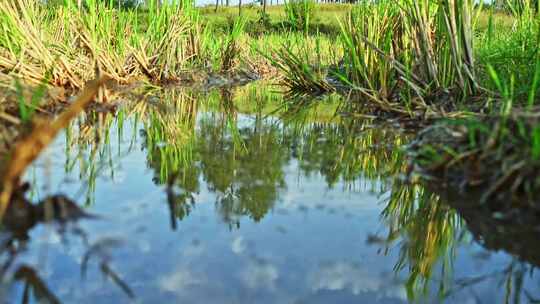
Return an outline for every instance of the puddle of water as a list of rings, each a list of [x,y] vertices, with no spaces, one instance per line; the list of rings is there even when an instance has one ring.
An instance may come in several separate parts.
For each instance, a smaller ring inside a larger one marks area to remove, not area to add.
[[[29,171],[26,178],[33,186],[28,195],[33,202],[59,192],[76,199],[86,212],[97,215],[99,219],[83,220],[60,234],[54,225],[38,225],[28,232],[28,239],[10,243],[0,257],[3,283],[0,293],[6,303],[23,302],[25,298],[56,300],[67,303],[181,302],[210,303],[396,303],[417,302],[480,303],[527,302],[540,298],[539,278],[533,266],[504,251],[489,251],[473,239],[483,238],[478,225],[471,234],[464,219],[438,196],[421,187],[402,184],[399,176],[407,170],[401,148],[408,138],[395,130],[361,121],[327,119],[332,105],[322,104],[323,112],[313,112],[286,123],[267,114],[276,95],[265,92],[263,88],[252,85],[235,95],[223,91],[201,96],[172,91],[165,92],[152,102],[126,107],[114,118],[88,117],[76,123],[62,135]],[[108,128],[96,131],[86,126],[97,121],[107,124]]]

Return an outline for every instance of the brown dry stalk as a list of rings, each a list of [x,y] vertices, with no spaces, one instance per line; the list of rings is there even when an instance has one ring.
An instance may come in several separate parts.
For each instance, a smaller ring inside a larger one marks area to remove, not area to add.
[[[20,178],[26,169],[39,155],[61,130],[67,126],[73,118],[75,118],[94,98],[98,92],[101,86],[105,84],[108,80],[105,76],[99,79],[88,82],[83,90],[74,102],[59,116],[51,123],[40,123],[35,126],[30,134],[16,143],[10,154],[9,162],[3,176],[2,183],[2,189],[0,193],[0,219],[2,219],[9,204],[12,195],[19,183]]]

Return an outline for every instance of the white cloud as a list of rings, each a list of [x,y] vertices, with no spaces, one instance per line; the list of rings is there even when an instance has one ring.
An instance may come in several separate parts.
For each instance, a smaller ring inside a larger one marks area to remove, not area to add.
[[[239,255],[245,252],[246,246],[244,239],[242,236],[238,236],[234,238],[231,244],[231,248],[232,252],[238,255]]]
[[[249,263],[247,267],[241,274],[241,278],[244,283],[248,288],[255,289],[267,289],[274,290],[276,286],[275,287],[275,283],[279,276],[278,271],[276,267],[268,263],[265,262]]]
[[[204,246],[200,244],[191,244],[185,248],[181,249],[181,251],[184,257],[198,257],[202,255],[205,251],[205,246]]]
[[[316,271],[311,273],[308,277],[308,284],[314,292],[321,290],[331,290],[335,291],[342,290],[349,290],[352,294],[357,295],[364,292],[379,292],[381,296],[402,299],[406,300],[406,292],[403,286],[397,286],[380,277],[378,277],[356,264],[345,262],[336,262],[324,265]]]
[[[184,288],[204,283],[205,280],[199,276],[196,275],[187,270],[178,270],[170,274],[163,276],[159,281],[159,286],[163,291],[174,292],[178,293],[184,289]]]

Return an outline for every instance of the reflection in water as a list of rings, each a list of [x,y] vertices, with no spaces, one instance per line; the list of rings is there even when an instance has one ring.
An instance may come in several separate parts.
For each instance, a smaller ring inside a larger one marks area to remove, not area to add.
[[[388,242],[391,244],[398,239],[404,237],[404,241],[401,246],[399,259],[395,267],[397,272],[407,267],[409,277],[406,284],[409,298],[414,298],[419,287],[424,294],[428,293],[429,284],[435,267],[439,264],[441,277],[438,293],[442,296],[446,291],[448,278],[451,274],[452,260],[456,243],[460,241],[460,228],[461,224],[459,216],[451,209],[440,201],[438,195],[427,191],[421,185],[408,185],[395,179],[386,207],[381,215],[389,222]]]
[[[31,239],[29,235],[36,226],[48,224],[54,225],[59,235],[63,237],[67,233],[78,236],[87,250],[84,255],[81,270],[83,277],[87,268],[88,260],[95,255],[99,261],[100,269],[105,277],[109,278],[131,298],[135,297],[130,288],[116,272],[109,266],[110,258],[104,254],[106,248],[114,244],[110,241],[102,240],[93,245],[89,244],[86,232],[75,225],[77,221],[85,219],[97,219],[95,215],[88,214],[67,197],[60,195],[55,195],[47,197],[35,205],[25,199],[24,194],[28,189],[29,185],[25,184],[15,194],[2,222],[0,246],[0,281],[13,285],[19,283],[24,285],[21,298],[21,303],[28,303],[33,295],[36,301],[46,303],[60,303],[54,292],[50,290],[46,283],[40,276],[35,268],[29,265],[17,263],[17,257],[24,254]],[[7,299],[7,291],[0,287],[0,299]]]
[[[486,274],[478,274],[468,278],[456,281],[454,286],[450,286],[446,293],[450,293],[462,289],[469,288],[484,281],[495,280],[505,289],[505,303],[511,303],[537,303],[540,299],[538,291],[539,281],[532,288],[524,283],[528,280],[535,277],[536,269],[540,264],[540,252],[537,241],[540,233],[538,229],[540,221],[540,215],[532,210],[522,209],[515,209],[503,211],[493,211],[493,206],[480,204],[483,193],[472,193],[465,199],[459,196],[459,192],[446,189],[441,189],[435,185],[430,185],[429,188],[439,193],[440,201],[450,210],[458,210],[452,212],[459,213],[460,221],[466,224],[468,234],[484,247],[492,251],[502,250],[516,257],[505,266]]]
[[[178,188],[177,193],[168,197],[176,201],[176,208],[180,219],[186,216],[194,203],[193,196],[200,191],[201,177],[210,192],[217,193],[217,208],[225,221],[232,227],[238,225],[237,219],[242,216],[248,216],[256,222],[261,220],[273,207],[281,192],[286,188],[284,170],[294,157],[302,174],[307,177],[318,173],[325,178],[328,187],[332,188],[338,183],[352,184],[362,177],[372,182],[371,191],[386,192],[384,179],[397,174],[403,169],[403,158],[401,152],[392,148],[401,146],[404,138],[400,135],[385,129],[375,128],[365,121],[345,120],[341,124],[292,121],[285,125],[276,118],[269,118],[260,111],[249,118],[249,122],[239,122],[235,106],[230,99],[231,94],[221,91],[218,112],[198,113],[184,110],[194,108],[190,103],[196,98],[179,99],[174,95],[165,94],[168,105],[174,105],[175,110],[169,110],[163,113],[159,109],[149,114],[152,118],[146,127],[144,134],[148,151],[148,164],[155,172],[154,183],[163,184],[172,181]]]
[[[110,212],[108,225],[122,233],[122,237],[150,243],[144,251],[126,257],[118,267],[127,279],[123,281],[108,263],[119,243],[116,238],[105,236],[84,247],[86,253],[81,255],[81,271],[85,273],[89,261],[98,256],[99,270],[129,297],[140,296],[145,300],[171,299],[172,294],[184,300],[211,302],[309,303],[350,302],[462,302],[466,301],[488,302],[533,301],[538,294],[537,278],[532,273],[538,259],[529,246],[519,246],[520,237],[532,243],[538,236],[537,230],[518,231],[509,224],[505,234],[499,231],[500,221],[491,223],[492,216],[474,216],[452,203],[459,198],[442,197],[422,186],[405,181],[408,169],[402,147],[408,140],[408,135],[380,124],[344,117],[327,117],[337,111],[335,103],[320,100],[284,120],[273,115],[279,95],[253,85],[234,91],[189,92],[176,90],[148,91],[142,100],[112,114],[89,114],[65,132],[64,174],[81,179],[88,209]],[[498,258],[485,257],[485,268],[472,269],[470,264],[481,264],[474,255],[482,249],[470,241],[473,237],[490,249],[503,249],[530,263],[505,255]],[[23,268],[24,276],[12,270],[10,278],[33,278],[36,298],[45,283],[32,268]],[[130,271],[138,259],[155,264],[155,273]],[[171,230],[178,230],[186,240],[160,229],[165,209],[169,212]],[[149,193],[152,208],[135,204],[145,190]],[[214,213],[229,228],[225,233],[210,218]],[[190,261],[179,265],[170,264],[179,254]],[[493,235],[503,235],[506,243],[490,241]],[[494,293],[488,289],[494,283],[504,287]],[[210,256],[206,251],[221,252],[219,257]],[[95,234],[102,230],[95,225],[89,224]],[[65,299],[77,299],[75,295],[63,294]],[[536,227],[537,219],[532,218],[529,226]],[[238,290],[239,296],[231,297],[231,290]],[[140,167],[148,167],[149,173],[141,173]],[[81,190],[70,191],[76,199]],[[166,205],[156,205],[154,201],[164,201]],[[26,299],[26,288],[19,293]],[[131,219],[126,210],[135,214]],[[219,300],[209,298],[214,293]]]

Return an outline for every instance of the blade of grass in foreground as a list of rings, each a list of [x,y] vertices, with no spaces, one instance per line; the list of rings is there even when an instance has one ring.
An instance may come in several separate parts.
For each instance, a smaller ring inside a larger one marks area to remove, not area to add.
[[[35,127],[31,133],[16,144],[11,153],[7,167],[3,173],[2,188],[0,195],[0,219],[2,218],[7,208],[14,190],[16,190],[20,178],[25,170],[39,155],[48,144],[54,139],[58,132],[67,126],[71,120],[77,116],[94,98],[102,85],[106,83],[108,79],[105,76],[99,79],[89,82],[74,103],[69,106],[63,113],[50,124],[43,123]]]

